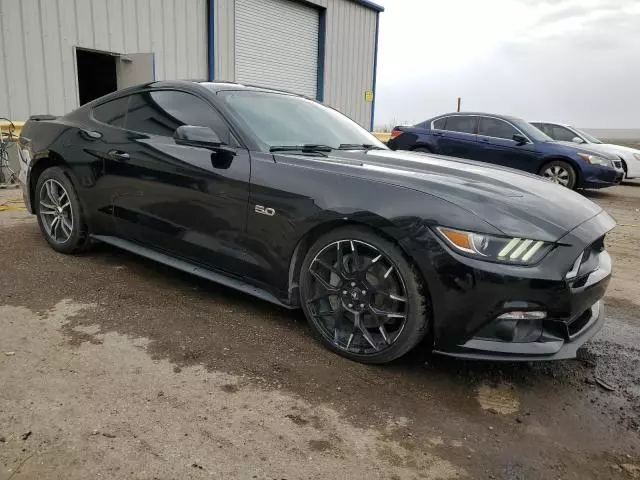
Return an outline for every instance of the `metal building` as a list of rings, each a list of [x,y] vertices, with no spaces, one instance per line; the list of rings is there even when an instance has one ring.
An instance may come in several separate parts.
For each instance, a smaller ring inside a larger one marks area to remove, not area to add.
[[[266,86],[292,91],[320,100],[346,114],[368,129],[372,126],[374,104],[378,17],[382,8],[366,0],[0,0],[0,115],[22,121],[32,114],[61,115],[98,96],[129,85],[153,80],[180,79],[220,80]]]

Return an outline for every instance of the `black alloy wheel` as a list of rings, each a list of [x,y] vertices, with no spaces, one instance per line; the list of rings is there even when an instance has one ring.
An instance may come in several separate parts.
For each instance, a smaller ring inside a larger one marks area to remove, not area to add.
[[[42,172],[38,180],[34,197],[34,206],[40,228],[45,238],[52,248],[61,253],[72,253],[83,250],[89,245],[87,230],[80,205],[73,185],[65,169],[61,167],[51,167]]]
[[[303,264],[300,279],[300,290],[303,309],[316,336],[332,350],[350,359],[366,363],[384,363],[404,355],[425,336],[427,328],[426,301],[421,292],[421,280],[397,246],[368,230],[355,227],[348,227],[331,233],[319,239],[309,251]]]

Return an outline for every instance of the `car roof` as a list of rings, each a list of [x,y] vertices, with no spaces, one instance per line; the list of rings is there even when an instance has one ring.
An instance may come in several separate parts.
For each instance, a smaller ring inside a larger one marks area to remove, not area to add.
[[[572,125],[564,123],[559,122],[541,121],[532,121],[528,123],[535,124],[545,124],[556,125],[565,127],[569,128],[573,128]]]
[[[215,92],[222,91],[236,90],[237,91],[257,91],[264,92],[285,94],[308,98],[310,98],[290,91],[254,85],[232,82],[220,82],[198,81],[197,83]]]
[[[464,112],[454,112],[442,114],[432,118],[427,121],[431,121],[442,117],[455,116],[482,116],[493,117],[506,120],[513,121],[525,121],[518,117],[506,115],[491,113],[483,112],[467,111]]]
[[[137,91],[152,88],[192,88],[200,86],[214,92],[234,90],[241,91],[258,91],[285,94],[308,98],[293,92],[253,85],[241,84],[242,83],[218,81],[213,82],[198,80],[162,80],[158,81],[148,82],[121,89],[96,100],[109,99],[127,95]]]

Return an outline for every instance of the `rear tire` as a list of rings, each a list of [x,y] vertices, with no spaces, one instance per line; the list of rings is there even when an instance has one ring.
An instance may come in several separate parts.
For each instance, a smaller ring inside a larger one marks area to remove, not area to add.
[[[320,237],[310,248],[301,267],[299,284],[301,305],[316,338],[330,350],[348,359],[364,363],[375,364],[387,363],[406,354],[424,338],[428,329],[430,312],[423,290],[422,279],[397,246],[366,228],[351,226],[335,230]]]
[[[84,251],[89,245],[88,232],[84,215],[74,187],[68,175],[68,171],[64,167],[55,166],[44,170],[38,179],[34,195],[34,208],[42,234],[53,249],[61,253],[68,254]]]
[[[539,175],[545,177],[553,182],[573,190],[577,187],[577,174],[573,166],[564,161],[556,160],[557,161],[552,161],[544,165],[540,171]]]

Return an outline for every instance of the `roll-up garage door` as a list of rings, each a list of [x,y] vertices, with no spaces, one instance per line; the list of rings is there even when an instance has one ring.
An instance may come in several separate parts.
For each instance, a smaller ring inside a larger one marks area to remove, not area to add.
[[[286,90],[316,98],[318,68],[318,48],[319,10],[291,0],[236,0],[235,54],[236,74],[236,82]]]

